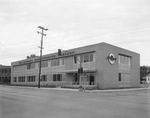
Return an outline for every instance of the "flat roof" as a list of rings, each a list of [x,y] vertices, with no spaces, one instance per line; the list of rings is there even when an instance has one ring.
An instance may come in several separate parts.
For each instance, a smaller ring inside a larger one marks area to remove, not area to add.
[[[79,52],[76,53],[75,50],[82,48],[88,48],[89,47],[101,45],[101,46],[106,45],[107,45],[117,48],[128,51],[132,53],[138,54],[140,53],[136,53],[126,49],[112,45],[104,42],[99,43],[80,47],[79,47],[71,49],[65,50],[62,51],[63,56],[58,56],[57,52],[48,54],[42,56],[42,60],[46,60],[50,59],[61,58],[69,56],[71,56],[79,54],[86,53],[90,52],[90,50],[86,52],[77,53]],[[35,62],[39,62],[40,61],[40,57],[38,56],[35,57],[27,59],[20,60],[18,61],[12,62],[12,65],[22,65],[28,63]],[[91,52],[93,51],[95,50],[91,50]]]

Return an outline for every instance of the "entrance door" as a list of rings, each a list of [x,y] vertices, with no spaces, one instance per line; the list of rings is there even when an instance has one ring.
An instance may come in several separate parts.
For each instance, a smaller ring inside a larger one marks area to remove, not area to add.
[[[81,75],[80,78],[81,85],[87,85],[87,75]]]
[[[90,75],[90,80],[89,85],[94,85],[94,76],[92,75]]]
[[[75,73],[74,78],[75,85],[79,85],[79,77],[77,73]]]

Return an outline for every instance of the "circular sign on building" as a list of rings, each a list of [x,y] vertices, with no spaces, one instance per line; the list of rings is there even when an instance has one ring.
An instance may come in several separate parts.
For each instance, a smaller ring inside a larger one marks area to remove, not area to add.
[[[116,60],[116,56],[115,58],[114,54],[110,54],[107,58],[110,64],[114,64]]]

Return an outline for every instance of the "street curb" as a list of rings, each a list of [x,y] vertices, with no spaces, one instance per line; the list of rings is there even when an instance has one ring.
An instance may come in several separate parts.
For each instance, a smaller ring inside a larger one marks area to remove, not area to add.
[[[111,92],[120,92],[120,91],[124,92],[128,91],[132,91],[145,90],[149,90],[150,88],[133,88],[129,89],[118,89],[104,90],[89,90],[91,91],[87,90],[84,92],[93,93],[98,93]]]
[[[102,90],[84,90],[76,89],[62,88],[48,88],[40,87],[42,88],[32,87],[18,86],[14,86],[0,85],[1,86],[13,87],[24,88],[34,89],[47,90],[54,90],[65,91],[80,92],[93,93],[97,93],[112,92],[118,92],[122,91],[123,92],[130,91],[145,90],[149,90],[150,88],[150,87],[146,88],[137,88],[123,89],[116,89]]]

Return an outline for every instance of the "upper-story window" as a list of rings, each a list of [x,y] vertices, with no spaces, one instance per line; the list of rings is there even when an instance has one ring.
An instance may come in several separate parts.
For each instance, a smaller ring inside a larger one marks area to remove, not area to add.
[[[27,69],[35,69],[35,63],[30,63],[28,64],[27,65]]]
[[[41,68],[49,67],[48,66],[48,61],[42,61],[41,64]],[[40,63],[38,63],[38,67],[40,67]]]
[[[119,55],[119,64],[127,65],[130,66],[131,61],[131,57],[123,55]]]
[[[17,71],[26,70],[28,68],[29,70],[30,66],[28,67],[27,68],[28,65],[27,64],[25,65],[13,66],[13,71]]]
[[[53,59],[55,60],[51,60],[51,66],[59,66],[60,64],[60,59]]]
[[[76,56],[74,56],[74,64],[77,64],[78,62],[78,57]]]
[[[5,69],[4,72],[7,73],[7,69]]]
[[[83,63],[90,62],[94,62],[94,53],[87,53],[85,54],[74,56],[74,64],[79,64],[80,62]]]
[[[89,59],[90,57],[90,62],[93,62],[94,60],[94,53],[90,53],[89,56],[90,56]]]
[[[41,67],[44,68],[44,67],[48,67],[48,61],[42,61],[41,63]]]
[[[1,68],[0,73],[8,73],[7,69],[2,69]]]
[[[89,53],[81,55],[81,62],[84,63],[89,62],[93,62],[93,58],[94,54],[92,53]]]

